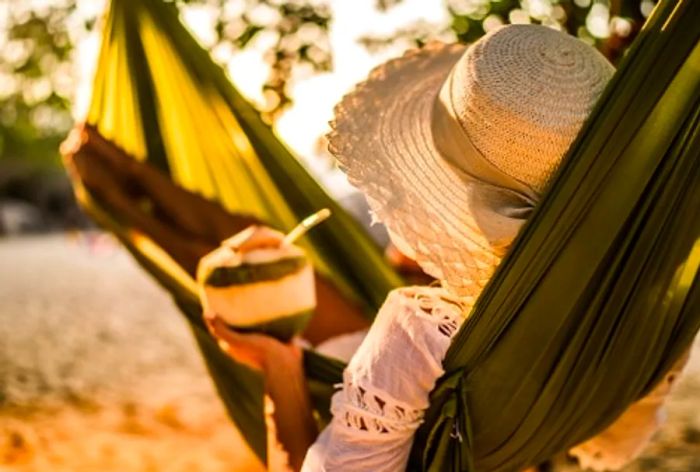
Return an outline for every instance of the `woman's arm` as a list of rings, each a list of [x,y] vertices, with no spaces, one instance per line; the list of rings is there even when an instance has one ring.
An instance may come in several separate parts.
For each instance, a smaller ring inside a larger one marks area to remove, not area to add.
[[[274,404],[274,411],[273,416],[277,430],[278,439],[288,453],[290,466],[295,470],[300,470],[309,447],[315,440],[318,434],[317,426],[313,417],[310,398],[299,353],[297,359],[281,358],[269,359],[266,366],[263,370],[268,393]]]
[[[230,329],[226,323],[214,313],[205,312],[204,316],[211,333],[217,338],[222,349],[230,355],[233,359],[261,372],[264,378],[265,389],[273,404],[274,430],[280,443],[288,454],[289,464],[294,470],[299,470],[307,450],[318,434],[313,416],[303,368],[301,349],[292,343],[284,343],[263,334],[242,334]],[[245,238],[237,242],[236,249],[240,254],[260,248],[277,247],[284,241],[284,234],[269,228],[259,226],[252,228]],[[275,293],[268,294],[274,297]]]
[[[465,308],[439,288],[421,287],[406,287],[391,292],[379,312],[367,335],[344,372],[342,389],[333,396],[331,408],[333,419],[307,453],[303,468],[304,472],[371,470],[375,472],[394,472],[406,469],[414,435],[429,404],[429,395],[439,377],[443,374],[442,361],[454,334],[461,323]]]
[[[225,323],[218,318],[207,320],[212,334],[219,339],[221,347],[235,360],[261,372],[264,378],[266,391],[274,404],[274,411],[273,415],[279,441],[289,455],[290,466],[295,470],[300,469],[308,449],[315,440],[318,433],[313,414],[304,374],[301,348],[292,344],[285,344],[265,335],[236,333],[227,327]]]

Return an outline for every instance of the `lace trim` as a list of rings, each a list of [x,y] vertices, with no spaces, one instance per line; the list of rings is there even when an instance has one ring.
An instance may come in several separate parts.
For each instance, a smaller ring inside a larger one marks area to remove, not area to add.
[[[412,433],[421,424],[423,417],[423,412],[393,398],[385,392],[368,386],[362,386],[345,381],[341,393],[344,397],[338,402],[334,401],[331,408],[334,418],[341,420],[343,425],[349,429],[382,435],[397,434],[403,435]]]
[[[398,289],[403,304],[412,306],[416,315],[422,318],[427,319],[436,324],[438,332],[447,338],[452,339],[470,312],[473,303],[470,299],[458,298],[443,289],[432,287],[421,287],[417,286]]]
[[[341,389],[331,408],[334,417],[341,421],[344,426],[354,431],[365,432],[369,434],[410,436],[422,422],[424,412],[408,404],[395,399],[387,393],[372,386],[356,384],[346,378],[343,384],[335,385]],[[430,321],[436,328],[438,334],[450,339],[457,333],[473,304],[462,298],[457,298],[442,288],[414,286],[398,289],[391,293],[405,306],[409,306],[414,315]]]

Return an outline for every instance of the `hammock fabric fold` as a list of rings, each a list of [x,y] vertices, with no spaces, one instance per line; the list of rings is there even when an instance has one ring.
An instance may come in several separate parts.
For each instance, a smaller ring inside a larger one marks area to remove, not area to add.
[[[533,465],[601,431],[656,384],[690,343],[700,327],[700,31],[700,3],[692,0],[661,1],[635,42],[551,186],[454,341],[445,361],[446,373],[432,394],[431,405],[414,443],[409,470],[510,471]],[[89,121],[100,133],[129,153],[162,169],[179,185],[222,203],[229,211],[249,213],[284,230],[320,207],[332,207],[336,218],[312,232],[307,242],[318,270],[327,275],[348,296],[363,303],[371,315],[390,289],[401,283],[364,231],[325,194],[278,140],[178,20],[175,6],[156,0],[113,0],[106,20]],[[260,459],[266,458],[261,377],[225,357],[203,328],[191,278],[153,242],[139,236],[104,213],[76,181],[77,195],[99,222],[116,233],[143,266],[172,293],[189,321],[228,411]],[[340,382],[343,365],[310,352],[304,357],[309,386],[320,414],[325,417],[334,383]]]
[[[103,136],[126,153],[167,173],[176,184],[219,203],[231,212],[251,215],[283,231],[288,231],[306,216],[323,208],[331,209],[334,217],[309,233],[301,242],[311,254],[315,267],[347,297],[362,306],[370,320],[381,305],[388,291],[402,284],[402,280],[384,260],[382,252],[363,228],[330,197],[279,140],[253,107],[233,87],[222,70],[181,24],[174,4],[155,0],[113,0],[104,19],[102,42],[87,122]],[[113,218],[76,180],[74,184],[81,203],[100,224],[115,233],[145,269],[170,291],[190,323],[214,381],[230,415],[255,453],[264,460],[266,456],[266,441],[263,412],[263,385],[259,375],[234,362],[221,352],[201,322],[199,305],[193,280],[158,244]],[[325,400],[328,390],[319,386]]]
[[[481,297],[470,318],[454,341],[445,361],[446,376],[433,393],[430,410],[414,444],[413,465],[429,470],[514,471],[541,461],[596,434],[615,420],[629,405],[651,389],[690,343],[700,327],[700,89],[700,3],[691,1],[661,2],[634,44],[567,157],[551,188]]]

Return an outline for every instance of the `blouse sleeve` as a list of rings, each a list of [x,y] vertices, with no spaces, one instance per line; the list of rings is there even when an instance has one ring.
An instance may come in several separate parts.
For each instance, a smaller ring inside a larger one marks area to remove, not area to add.
[[[415,431],[421,423],[424,410],[429,406],[429,395],[437,380],[443,373],[442,362],[453,336],[460,326],[464,315],[464,306],[453,300],[441,288],[410,287],[391,291],[364,340],[346,368],[342,388],[333,396],[331,408],[333,419],[308,452],[302,470],[306,472],[371,470],[379,472],[405,470]]]

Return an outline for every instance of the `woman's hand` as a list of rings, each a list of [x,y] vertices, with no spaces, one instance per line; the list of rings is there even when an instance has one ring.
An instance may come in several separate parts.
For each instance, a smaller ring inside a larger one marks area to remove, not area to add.
[[[232,329],[220,318],[214,313],[204,313],[204,317],[211,333],[219,342],[221,348],[233,359],[254,369],[265,372],[276,370],[274,365],[281,362],[289,364],[301,363],[302,358],[300,349],[291,343],[283,343],[267,335],[252,333],[241,334]],[[243,253],[257,249],[279,247],[284,239],[284,234],[267,226],[252,225],[221,243],[238,252]]]
[[[219,340],[220,347],[235,360],[261,372],[264,378],[265,388],[274,405],[273,417],[279,442],[288,454],[289,464],[295,472],[301,469],[307,450],[315,440],[318,433],[312,410],[311,403],[304,374],[301,349],[290,342],[286,344],[266,335],[237,333],[230,328],[218,317],[208,318],[207,323],[214,337]]]
[[[279,441],[288,453],[290,464],[295,471],[300,469],[307,450],[315,439],[317,431],[313,416],[303,368],[303,358],[301,349],[292,343],[284,343],[267,335],[252,333],[239,333],[228,327],[225,322],[214,314],[205,314],[205,319],[212,334],[219,342],[220,347],[234,360],[262,373],[266,390],[274,405],[273,416]],[[262,248],[277,248],[283,243],[284,235],[268,227],[262,226],[252,226],[226,240],[222,244],[242,253]]]
[[[282,243],[285,236],[284,234],[267,226],[257,225],[251,225],[242,231],[225,240],[222,244],[227,246],[237,251],[246,252],[256,249],[267,248],[278,248]]]
[[[219,342],[221,348],[233,359],[254,369],[265,372],[269,369],[274,371],[274,364],[283,361],[287,363],[301,363],[301,351],[291,343],[285,344],[269,336],[253,333],[242,334],[228,327],[225,322],[214,313],[205,313],[204,316],[211,333]],[[243,253],[257,249],[279,247],[284,239],[284,234],[266,226],[253,225],[226,240],[222,244],[238,252]]]
[[[221,348],[234,360],[251,368],[262,372],[268,384],[268,374],[280,371],[279,366],[285,366],[294,365],[296,371],[301,369],[302,359],[302,352],[300,348],[292,343],[283,343],[267,335],[251,333],[239,333],[228,327],[222,319],[215,316],[205,318],[211,333],[218,341]]]

